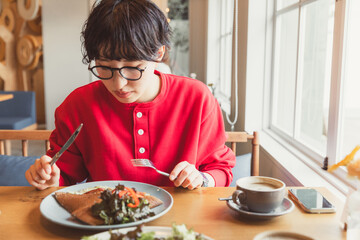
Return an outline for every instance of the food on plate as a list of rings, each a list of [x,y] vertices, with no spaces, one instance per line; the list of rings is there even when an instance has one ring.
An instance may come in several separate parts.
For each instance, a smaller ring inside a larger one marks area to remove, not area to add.
[[[152,196],[147,193],[139,192],[132,188],[125,187],[124,185],[119,184],[113,189],[106,189],[100,188],[91,190],[81,194],[65,192],[56,192],[55,197],[59,204],[65,208],[75,218],[83,222],[91,225],[120,224],[138,221],[156,215],[150,210],[164,203],[161,200],[154,196]]]
[[[143,225],[139,225],[134,230],[124,233],[120,231],[116,231],[109,230],[108,237],[101,237],[101,239],[114,240],[171,240],[203,240],[204,238],[202,234],[197,233],[191,229],[187,229],[186,224],[179,225],[173,224],[171,233],[167,236],[156,236],[156,232],[152,231],[144,232],[143,229]],[[85,236],[80,240],[97,240],[99,235],[99,234],[89,236]]]

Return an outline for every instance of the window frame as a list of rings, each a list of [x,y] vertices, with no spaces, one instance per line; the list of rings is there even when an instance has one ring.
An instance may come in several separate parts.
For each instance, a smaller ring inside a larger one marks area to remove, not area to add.
[[[342,107],[343,99],[342,95],[344,84],[344,56],[343,45],[346,32],[346,0],[335,0],[334,33],[332,46],[333,48],[332,52],[331,75],[329,113],[327,139],[327,148],[325,156],[319,153],[311,149],[295,139],[289,136],[280,129],[273,125],[271,120],[273,117],[273,108],[272,95],[274,92],[274,62],[275,56],[274,52],[276,33],[276,21],[274,21],[268,26],[272,27],[271,48],[266,50],[271,53],[271,66],[269,71],[271,72],[270,83],[271,88],[269,97],[270,103],[268,113],[268,119],[264,121],[263,127],[282,139],[287,144],[293,147],[309,158],[314,163],[318,166],[316,169],[312,168],[325,178],[329,177],[328,173],[322,170],[325,157],[327,157],[328,162],[328,166],[340,161],[340,138],[342,122]],[[314,2],[318,0],[301,0],[297,3],[291,5],[279,11],[277,11],[276,0],[271,0],[268,4],[273,2],[273,7],[269,7],[270,11],[268,15],[275,16],[277,12],[281,12],[295,8],[299,8],[309,3]],[[330,173],[349,186],[355,188],[355,183],[347,178],[347,172],[345,168],[341,167],[336,172]],[[334,182],[329,178],[329,182]],[[298,42],[301,37],[299,34]],[[296,53],[299,54],[299,48]],[[298,20],[300,24],[301,19]],[[297,72],[297,78],[299,77]]]

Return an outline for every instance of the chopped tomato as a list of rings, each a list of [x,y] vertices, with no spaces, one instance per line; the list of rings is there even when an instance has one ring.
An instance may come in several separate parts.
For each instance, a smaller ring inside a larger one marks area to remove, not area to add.
[[[140,202],[138,197],[134,190],[131,188],[125,187],[126,191],[127,189],[128,191],[130,194],[130,195],[134,201],[134,205],[133,203],[130,203],[126,206],[133,208],[137,207],[138,206]]]
[[[118,194],[119,198],[121,198],[127,193],[129,192],[126,190],[122,190],[124,191],[120,191]]]

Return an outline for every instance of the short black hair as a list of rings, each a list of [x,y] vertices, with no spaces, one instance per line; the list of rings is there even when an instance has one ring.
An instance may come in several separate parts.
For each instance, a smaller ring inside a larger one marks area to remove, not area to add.
[[[103,0],[99,3],[95,3],[89,16],[83,27],[81,35],[83,59],[84,64],[88,64],[93,60],[103,58],[114,60],[120,60],[124,59],[130,61],[146,60],[147,61],[154,61],[158,58],[157,51],[161,46],[165,45],[167,52],[170,48],[170,44],[171,30],[166,17],[162,11],[151,0]]]

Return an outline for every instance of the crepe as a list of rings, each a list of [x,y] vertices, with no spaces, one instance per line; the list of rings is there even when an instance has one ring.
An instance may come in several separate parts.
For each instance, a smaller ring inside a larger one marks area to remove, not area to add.
[[[149,205],[150,209],[154,208],[161,205],[162,203],[163,205],[163,201],[158,198],[154,196],[148,195],[146,195],[143,197],[149,201]]]
[[[64,207],[67,211],[71,213],[80,208],[86,206],[91,206],[102,201],[100,198],[100,191],[95,191],[97,192],[93,192],[84,194],[75,194],[64,192],[56,192],[55,195],[56,200],[58,201],[60,205]]]
[[[100,218],[93,216],[91,209],[91,206],[84,206],[86,207],[82,207],[72,212],[72,216],[76,217],[79,220],[90,225],[100,225],[104,224],[104,220]]]
[[[103,189],[92,190],[92,191],[81,194],[75,194],[67,192],[55,192],[55,197],[59,204],[67,210],[72,216],[81,221],[90,225],[100,225],[104,224],[104,220],[98,217],[92,215],[91,207],[96,203],[100,203],[102,200],[100,196]],[[141,193],[146,196],[143,197],[148,200],[150,209],[154,208],[164,203],[163,201],[156,197],[145,193]]]

